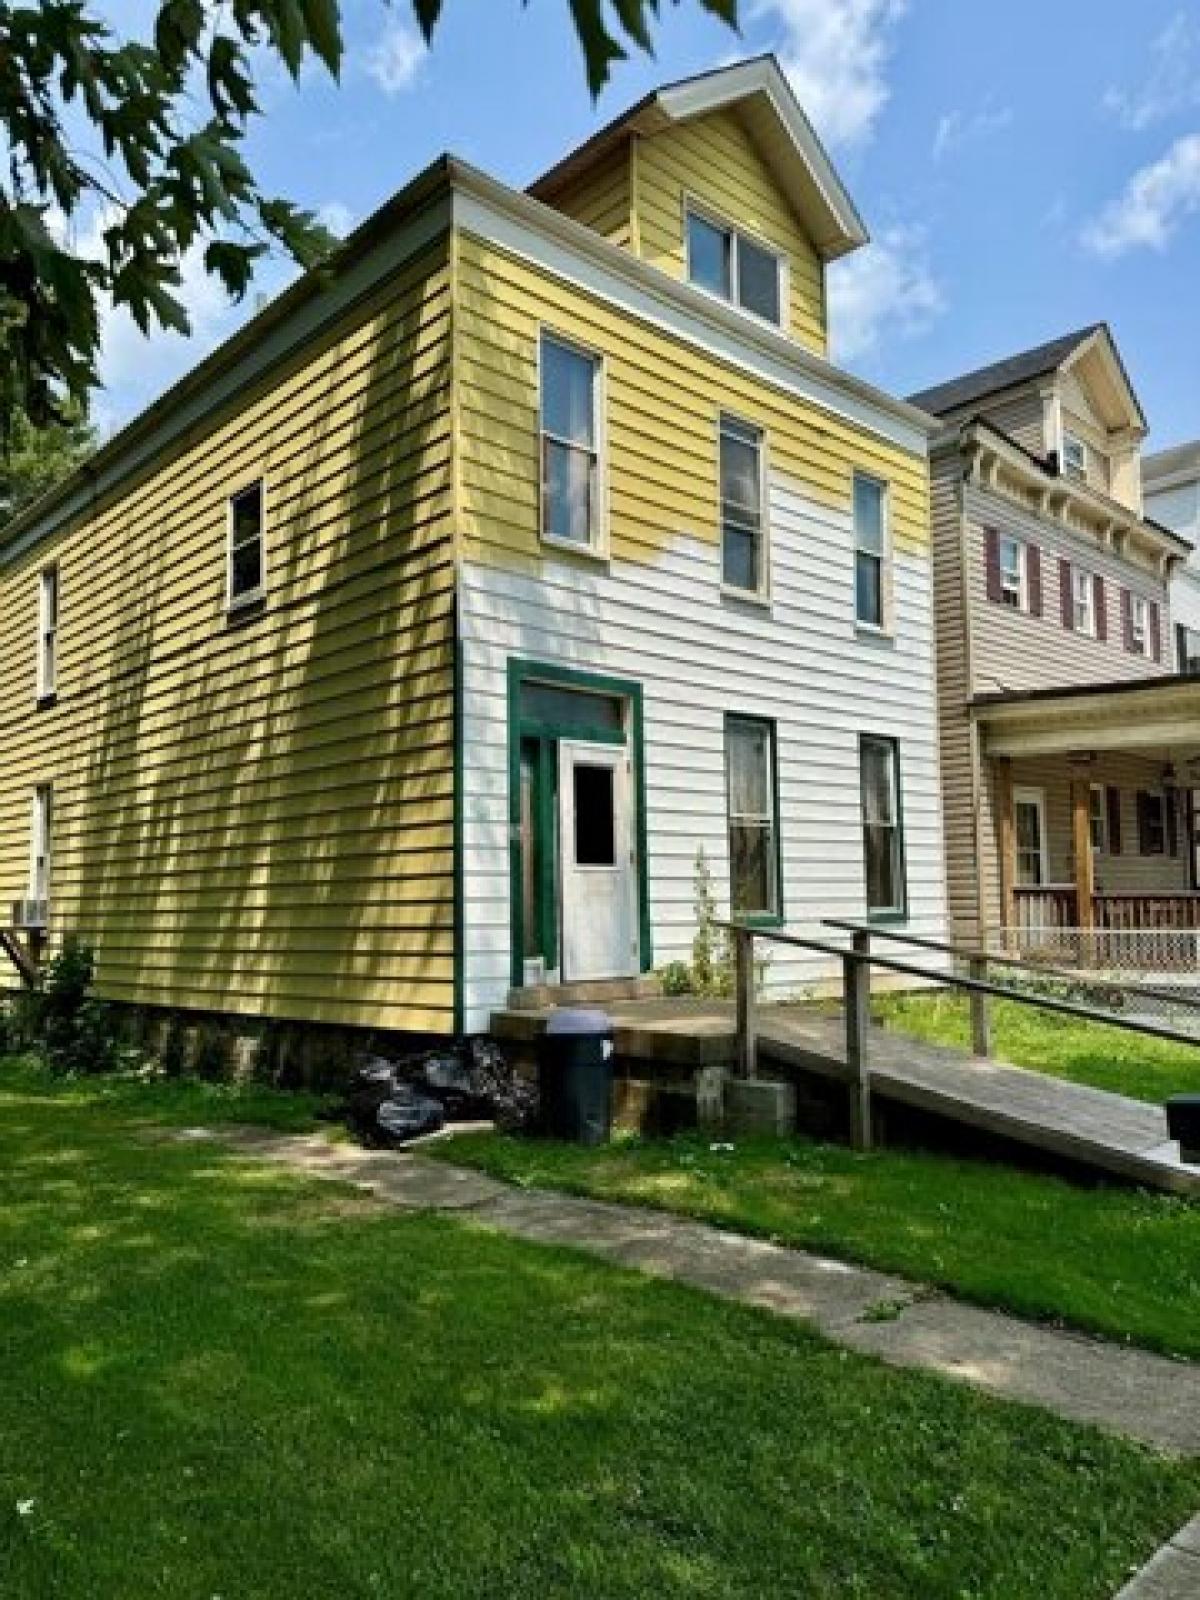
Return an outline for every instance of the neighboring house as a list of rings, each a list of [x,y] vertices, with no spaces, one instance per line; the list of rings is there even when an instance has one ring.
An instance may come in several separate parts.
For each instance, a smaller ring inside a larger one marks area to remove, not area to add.
[[[945,429],[933,446],[932,480],[939,685],[949,904],[958,938],[997,940],[1121,964],[1195,958],[1195,936],[1167,942],[1142,937],[1145,928],[1196,928],[1193,786],[1200,785],[1200,686],[1173,677],[1168,581],[1190,547],[1143,512],[1139,454],[1146,423],[1109,331],[1096,325],[915,395],[912,401],[943,418]]]
[[[1172,575],[1170,599],[1173,622],[1173,648],[1176,671],[1189,674],[1200,674],[1200,440],[1143,457],[1143,490],[1147,512],[1190,542],[1192,549],[1186,561],[1176,567]]]
[[[761,58],[656,92],[521,194],[448,157],[417,178],[345,244],[329,277],[302,280],[108,444],[84,470],[8,527],[0,544],[3,770],[0,774],[0,889],[27,925],[48,914],[51,941],[74,929],[96,945],[101,992],[120,1001],[249,1017],[438,1033],[483,1029],[512,987],[540,981],[625,979],[691,953],[696,851],[705,850],[720,906],[771,925],[867,914],[936,934],[945,918],[934,676],[926,414],[838,370],[826,359],[826,264],[867,237],[851,202],[774,61]],[[776,995],[822,975],[820,963],[777,952],[768,980]]]

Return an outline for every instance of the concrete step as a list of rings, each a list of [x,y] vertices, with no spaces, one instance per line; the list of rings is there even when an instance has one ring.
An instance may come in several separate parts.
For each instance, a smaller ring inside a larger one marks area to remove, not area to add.
[[[637,1001],[657,999],[662,995],[661,984],[656,976],[649,974],[631,978],[539,985],[509,990],[507,1010],[539,1012],[556,1007],[573,1007],[602,1006],[620,1001]]]

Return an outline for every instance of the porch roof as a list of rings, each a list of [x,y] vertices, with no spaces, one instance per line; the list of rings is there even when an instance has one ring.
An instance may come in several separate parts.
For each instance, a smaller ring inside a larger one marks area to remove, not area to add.
[[[1200,756],[1200,677],[1169,676],[977,695],[970,702],[970,714],[983,733],[984,751],[988,756],[1014,756],[1061,753],[1078,755],[1104,751],[1132,751],[1176,761]]]

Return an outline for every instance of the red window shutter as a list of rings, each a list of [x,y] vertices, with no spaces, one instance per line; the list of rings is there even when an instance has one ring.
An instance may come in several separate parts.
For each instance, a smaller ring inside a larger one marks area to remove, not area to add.
[[[988,600],[994,603],[1002,603],[1002,588],[999,551],[999,536],[997,530],[989,527],[984,530],[985,543],[986,591]]]
[[[1040,550],[1037,545],[1030,543],[1026,547],[1027,575],[1029,610],[1031,616],[1040,618],[1043,614],[1043,603]]]
[[[1072,587],[1072,569],[1070,561],[1065,558],[1059,559],[1060,606],[1062,623],[1065,630],[1074,631],[1074,609]]]
[[[1114,786],[1106,787],[1107,839],[1108,852],[1112,855],[1120,855],[1122,846],[1121,835],[1121,818],[1120,789]]]
[[[1162,655],[1162,644],[1160,628],[1160,609],[1157,603],[1151,601],[1148,605],[1148,623],[1152,656],[1156,663],[1161,661]]]
[[[1133,637],[1132,608],[1130,591],[1123,587],[1121,591],[1121,608],[1124,650],[1128,653],[1133,653],[1134,647]]]
[[[1094,605],[1096,628],[1096,639],[1102,642],[1106,641],[1108,636],[1105,583],[1101,576],[1096,575],[1094,579]]]

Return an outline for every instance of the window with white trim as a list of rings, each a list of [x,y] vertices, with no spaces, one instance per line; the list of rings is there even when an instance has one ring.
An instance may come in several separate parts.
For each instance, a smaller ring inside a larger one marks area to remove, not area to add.
[[[764,595],[768,587],[763,486],[763,436],[760,428],[723,414],[720,419],[719,460],[722,542],[722,581],[726,587],[756,595]]]
[[[1096,852],[1104,852],[1107,847],[1107,824],[1105,788],[1101,785],[1091,784],[1089,790],[1089,827],[1092,849]]]
[[[51,841],[53,802],[52,785],[43,784],[36,787],[32,803],[29,896],[32,900],[44,902],[49,901],[51,858]]]
[[[742,232],[689,208],[686,221],[688,276],[690,282],[778,326],[782,323],[783,280],[783,260],[780,255]]]
[[[1014,821],[1016,882],[1020,887],[1038,887],[1047,882],[1045,806],[1045,795],[1041,790],[1028,789],[1014,791],[1013,817]]]
[[[265,575],[263,533],[264,496],[261,478],[230,497],[228,516],[228,548],[227,603],[230,610],[262,599],[265,590]]]
[[[542,537],[596,552],[602,548],[601,517],[600,410],[601,358],[545,331],[540,340],[540,409],[541,525]]]
[[[1094,575],[1090,572],[1073,566],[1071,570],[1072,596],[1072,612],[1075,632],[1095,638],[1097,630],[1095,597],[1096,587]]]
[[[1028,552],[1026,544],[1022,540],[1002,535],[997,541],[1001,602],[1011,608],[1024,611],[1028,609]]]
[[[1131,593],[1129,603],[1130,629],[1130,641],[1133,653],[1146,657],[1151,655],[1151,639],[1149,621],[1149,602],[1142,596]]]
[[[855,613],[858,624],[882,630],[887,627],[887,563],[888,559],[887,488],[880,480],[855,472],[853,490],[855,549]]]
[[[1070,475],[1086,479],[1088,466],[1088,446],[1082,438],[1068,430],[1063,431],[1063,468]]]
[[[57,680],[57,638],[59,618],[60,582],[58,564],[53,564],[43,569],[40,575],[37,668],[37,696],[39,700],[51,698],[56,692]]]
[[[731,715],[725,720],[725,737],[731,910],[734,915],[755,918],[772,918],[780,915],[780,859],[777,808],[775,729],[773,723],[762,719]]]
[[[860,782],[867,913],[874,917],[901,917],[906,914],[907,900],[900,792],[899,747],[893,738],[863,734],[860,738]]]

